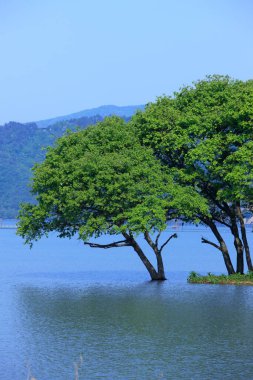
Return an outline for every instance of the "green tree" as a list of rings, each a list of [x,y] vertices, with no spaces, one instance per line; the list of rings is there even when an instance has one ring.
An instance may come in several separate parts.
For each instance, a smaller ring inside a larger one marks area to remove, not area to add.
[[[139,112],[133,119],[132,123],[137,130],[142,143],[153,148],[157,157],[170,168],[177,183],[194,188],[209,204],[209,215],[199,213],[196,209],[196,214],[201,221],[210,227],[219,244],[203,238],[202,242],[213,246],[221,251],[228,273],[231,274],[235,272],[225,241],[217,227],[217,221],[229,228],[234,238],[234,244],[237,255],[237,272],[244,273],[244,262],[243,257],[245,252],[248,268],[251,272],[253,269],[243,216],[243,211],[249,209],[252,202],[253,157],[252,151],[253,145],[253,81],[244,82],[232,79],[226,76],[211,76],[190,86],[182,88],[179,92],[175,93],[173,98],[165,97],[159,98],[156,103],[149,104],[143,113]]]
[[[160,242],[161,234],[166,228],[167,218],[173,218],[184,210],[186,203],[191,217],[191,205],[195,203],[204,210],[207,206],[200,202],[198,194],[191,189],[187,192],[179,186],[173,184],[172,178],[166,167],[162,167],[160,161],[155,158],[151,149],[141,146],[134,130],[120,118],[113,117],[85,130],[68,134],[58,140],[54,148],[49,148],[44,162],[35,166],[32,190],[36,197],[37,205],[26,203],[21,207],[18,234],[25,238],[25,242],[30,244],[52,231],[57,231],[60,237],[71,237],[77,234],[84,244],[92,247],[103,248],[122,247],[129,246],[133,248],[149,272],[151,279],[156,280],[164,280],[165,276],[162,255],[162,251],[168,243],[176,234],[170,236]],[[141,234],[155,254],[157,268],[152,264],[135,238]],[[97,238],[103,234],[122,236],[118,240],[108,244],[101,244],[94,242],[93,238]]]

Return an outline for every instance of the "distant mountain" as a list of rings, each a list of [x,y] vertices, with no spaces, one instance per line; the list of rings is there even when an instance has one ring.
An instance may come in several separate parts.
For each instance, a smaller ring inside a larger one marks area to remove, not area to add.
[[[37,121],[35,122],[39,128],[45,128],[56,123],[75,119],[79,119],[84,117],[88,117],[101,116],[102,118],[106,116],[115,115],[127,118],[132,116],[137,110],[143,110],[145,106],[144,105],[122,106],[108,105],[104,105],[106,106],[102,106],[95,108],[89,109],[67,115],[57,117],[45,120]]]

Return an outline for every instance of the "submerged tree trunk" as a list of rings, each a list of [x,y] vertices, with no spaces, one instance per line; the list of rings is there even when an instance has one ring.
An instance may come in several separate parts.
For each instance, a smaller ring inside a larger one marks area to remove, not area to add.
[[[159,277],[160,280],[166,280],[165,274],[163,261],[162,256],[160,252],[158,252],[156,256],[157,261],[157,265]]]
[[[221,251],[226,268],[229,275],[234,274],[235,272],[233,265],[231,261],[229,253],[225,242],[218,230],[215,224],[212,220],[206,218],[202,221],[210,227],[214,235],[219,243],[219,246],[214,243],[210,242],[207,240],[202,238],[202,242],[210,244],[215,247]]]
[[[240,202],[237,202],[236,205],[236,211],[240,224],[241,234],[244,246],[245,251],[245,255],[248,268],[249,271],[253,271],[253,267],[251,258],[250,249],[248,243],[246,231],[246,229],[242,213],[241,211]]]
[[[133,237],[127,233],[123,232],[123,236],[126,238],[129,243],[129,245],[131,245],[145,266],[149,273],[152,280],[161,281],[166,279],[164,275],[164,270],[161,272],[159,272],[159,267],[157,271],[148,259],[139,245]],[[163,269],[163,264],[162,267]]]

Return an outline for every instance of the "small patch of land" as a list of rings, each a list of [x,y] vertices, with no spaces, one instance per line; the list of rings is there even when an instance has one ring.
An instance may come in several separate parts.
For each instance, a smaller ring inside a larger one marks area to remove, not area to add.
[[[249,285],[253,286],[253,272],[248,273],[241,275],[243,274],[224,275],[226,274],[219,275],[215,275],[211,273],[209,273],[206,275],[201,275],[195,272],[191,272],[188,277],[188,282],[194,284],[212,284],[233,285]]]

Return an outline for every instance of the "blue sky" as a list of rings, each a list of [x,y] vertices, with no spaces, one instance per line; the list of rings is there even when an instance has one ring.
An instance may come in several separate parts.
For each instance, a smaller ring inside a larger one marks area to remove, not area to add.
[[[1,50],[0,67],[0,124],[12,120],[24,122],[49,118],[107,104],[123,105],[144,104],[163,94],[170,94],[183,85],[202,78],[207,74],[227,74],[233,77],[245,80],[253,77],[253,1],[248,0],[75,0],[0,0],[0,46]]]

